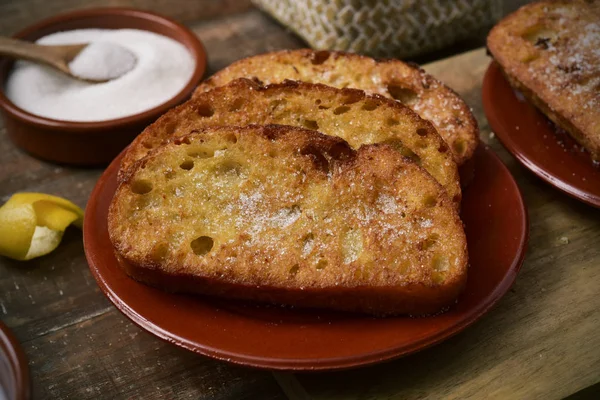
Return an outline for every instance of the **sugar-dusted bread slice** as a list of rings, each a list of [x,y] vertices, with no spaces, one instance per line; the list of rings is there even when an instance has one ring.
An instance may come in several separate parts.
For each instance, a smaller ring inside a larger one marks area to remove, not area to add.
[[[208,92],[200,94],[185,104],[168,112],[136,138],[129,148],[120,166],[123,171],[169,137],[184,135],[207,126],[262,124],[281,124],[310,128],[332,136],[339,136],[356,149],[364,144],[383,142],[393,143],[405,155],[415,160],[442,184],[456,204],[460,203],[461,193],[456,164],[446,144],[429,121],[425,121],[409,109],[394,101],[378,96],[367,96],[363,91],[352,89],[338,89],[323,85],[289,81],[264,87],[246,79],[240,79]]]
[[[379,60],[357,54],[340,52],[318,51],[307,49],[278,51],[255,56],[240,60],[223,69],[201,84],[196,91],[196,95],[240,77],[256,79],[266,84],[282,82],[286,79],[325,84],[340,88],[357,88],[372,94],[378,94],[398,100],[416,112],[423,118],[431,121],[444,140],[449,144],[457,163],[461,165],[471,158],[479,140],[479,133],[477,123],[468,106],[455,92],[417,66],[393,59]]]
[[[463,227],[455,208],[443,189],[429,174],[388,145],[366,145],[355,151],[341,139],[294,127],[271,125],[260,126],[208,128],[167,142],[134,165],[116,191],[109,210],[109,236],[127,273],[135,279],[168,291],[196,293],[308,307],[318,307],[378,314],[433,314],[454,302],[465,282],[467,269],[467,251]]]
[[[498,23],[489,34],[487,44],[489,50],[502,69],[512,86],[519,90],[550,119],[573,136],[576,140],[590,152],[593,158],[600,159],[600,1],[568,0],[570,1],[542,1],[524,6]]]

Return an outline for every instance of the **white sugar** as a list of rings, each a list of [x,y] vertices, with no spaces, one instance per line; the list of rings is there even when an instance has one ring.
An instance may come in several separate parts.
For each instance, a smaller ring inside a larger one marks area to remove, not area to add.
[[[395,200],[392,196],[385,194],[380,194],[377,199],[377,204],[383,213],[388,214],[392,214],[397,212],[398,206]]]
[[[105,81],[117,78],[132,70],[136,63],[136,57],[131,51],[119,45],[109,42],[92,42],[81,51],[69,64],[69,68],[72,74],[83,79],[101,81]]]
[[[185,47],[173,39],[147,31],[129,29],[117,30],[85,29],[54,33],[38,40],[38,44],[53,45],[90,43],[88,48],[94,58],[106,50],[98,50],[99,43],[111,43],[119,45],[135,56],[135,64],[133,69],[121,76],[103,83],[88,83],[67,76],[48,67],[26,62],[18,62],[8,78],[6,84],[6,96],[19,107],[33,114],[53,119],[84,122],[111,120],[136,114],[158,106],[173,98],[189,82],[194,70],[194,59]],[[114,49],[108,51],[111,57],[116,57],[115,63],[109,61],[110,66],[93,71],[88,60],[72,60],[73,68],[96,73],[116,73],[118,69],[126,67],[129,61],[124,61],[123,55],[118,55]]]
[[[295,222],[301,215],[301,211],[299,207],[293,207],[281,209],[270,218],[271,224],[277,227],[282,228],[286,228]]]

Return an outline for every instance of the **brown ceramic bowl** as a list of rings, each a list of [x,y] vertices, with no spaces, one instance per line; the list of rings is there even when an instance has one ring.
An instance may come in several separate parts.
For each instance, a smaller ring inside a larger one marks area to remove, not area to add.
[[[171,19],[149,12],[125,8],[103,8],[72,11],[43,20],[17,33],[13,37],[25,40],[34,41],[43,36],[59,31],[92,28],[114,29],[127,28],[151,31],[171,38],[183,44],[191,52],[196,64],[194,73],[186,86],[171,100],[145,112],[122,118],[97,122],[74,122],[50,119],[34,115],[16,106],[4,94],[4,86],[14,61],[0,58],[0,109],[8,135],[15,144],[26,151],[39,158],[55,162],[78,165],[99,165],[108,163],[148,125],[169,109],[189,98],[205,72],[206,62],[206,54],[202,44],[192,31]]]
[[[26,400],[30,398],[30,386],[28,364],[25,355],[15,337],[5,325],[0,321],[0,389],[4,390],[4,393],[7,399]]]

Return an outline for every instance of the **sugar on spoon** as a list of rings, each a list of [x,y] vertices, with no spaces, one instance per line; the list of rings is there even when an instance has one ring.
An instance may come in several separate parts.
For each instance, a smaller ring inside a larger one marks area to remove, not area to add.
[[[120,45],[109,42],[100,42],[66,45],[39,45],[26,41],[4,37],[0,37],[0,56],[26,60],[47,65],[77,79],[90,82],[103,82],[120,77],[134,68],[137,60],[133,53]]]

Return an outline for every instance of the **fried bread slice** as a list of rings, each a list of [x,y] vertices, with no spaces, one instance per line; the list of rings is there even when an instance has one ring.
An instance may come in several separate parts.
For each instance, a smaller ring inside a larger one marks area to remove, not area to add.
[[[362,90],[348,89],[338,89],[324,85],[288,81],[284,83],[263,86],[246,79],[240,79],[197,96],[183,105],[170,111],[144,130],[131,144],[121,164],[121,173],[169,137],[184,135],[207,126],[262,124],[279,124],[303,127],[316,130],[328,135],[341,137],[355,149],[364,144],[387,142],[393,144],[405,155],[421,165],[442,184],[457,206],[460,204],[461,194],[457,168],[446,144],[430,122],[422,119],[408,108],[396,102],[380,96],[367,96]]]
[[[466,282],[467,254],[464,230],[456,210],[443,188],[425,171],[386,144],[366,145],[355,151],[343,140],[313,131],[289,126],[213,127],[170,140],[137,162],[119,185],[109,210],[109,232],[111,240],[126,272],[135,279],[168,291],[197,293],[306,307],[327,308],[376,314],[433,314],[452,303]]]
[[[317,51],[309,49],[286,50],[254,56],[237,61],[215,74],[199,86],[194,95],[196,95],[241,77],[259,80],[265,84],[280,83],[287,79],[315,83],[320,83],[340,88],[355,88],[363,90],[370,94],[379,94],[396,100],[409,107],[423,118],[432,122],[441,136],[449,145],[457,163],[461,165],[471,158],[479,140],[479,133],[477,123],[468,106],[454,91],[417,66],[393,59],[379,60],[357,54],[334,51]]]
[[[523,6],[498,23],[491,31],[487,40],[488,49],[500,66],[512,86],[522,92],[524,96],[551,120],[565,130],[590,152],[593,158],[600,160],[600,1],[590,1],[576,0],[570,1],[546,0]]]

